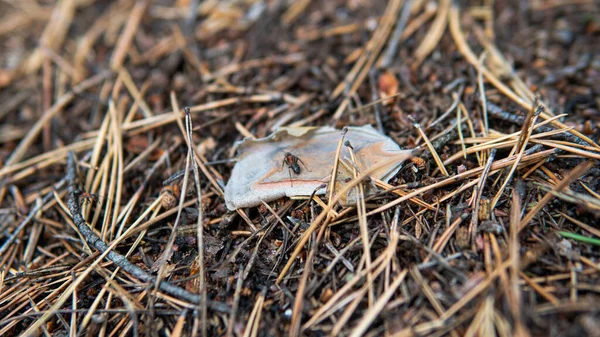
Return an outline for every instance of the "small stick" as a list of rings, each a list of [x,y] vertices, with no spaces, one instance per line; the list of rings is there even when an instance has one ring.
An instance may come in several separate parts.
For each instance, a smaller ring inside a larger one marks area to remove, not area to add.
[[[189,107],[185,107],[185,122],[188,146],[190,149],[190,162],[191,160],[194,176],[195,186],[197,191],[198,209],[197,227],[198,249],[199,279],[199,285],[201,297],[200,307],[201,313],[201,330],[204,337],[208,336],[207,331],[207,318],[206,295],[207,295],[206,284],[204,274],[204,254],[203,223],[202,192],[200,182],[199,169],[192,149],[194,145],[192,137],[192,128],[191,116]]]
[[[89,228],[81,214],[79,199],[77,194],[76,173],[75,159],[73,153],[69,151],[67,173],[66,179],[69,187],[69,198],[67,202],[73,221],[89,245],[94,247],[104,254],[118,242],[113,242],[110,247],[104,242]],[[155,277],[147,273],[137,266],[132,264],[122,255],[111,250],[106,254],[106,258],[125,271],[134,277],[144,282],[151,283],[155,281]],[[186,301],[193,303],[200,303],[201,299],[199,295],[189,292],[166,281],[162,281],[158,284],[158,288],[166,293]],[[207,305],[211,307],[211,309],[222,312],[229,312],[229,307],[222,303],[211,301],[207,301]]]
[[[487,110],[492,117],[506,121],[514,124],[521,125],[525,122],[526,117],[514,114],[503,110],[498,106],[490,102],[486,102]],[[554,139],[564,140],[581,145],[586,146],[590,146],[590,144],[573,134],[569,132],[564,132],[550,137]],[[557,129],[549,126],[537,126],[533,133],[548,132]]]
[[[391,38],[388,40],[389,42],[388,46],[381,60],[381,68],[388,68],[392,62],[396,54],[397,48],[405,29],[407,22],[410,17],[410,13],[412,8],[412,0],[407,0],[404,4],[402,11],[397,21]]]
[[[374,68],[372,68],[369,73],[371,96],[373,102],[376,102],[374,106],[376,123],[378,131],[383,134],[385,134],[382,119],[381,105],[380,102],[377,102],[378,98],[376,83],[377,74],[377,70]]]
[[[527,225],[533,218],[554,196],[553,191],[559,192],[569,185],[575,180],[581,176],[586,173],[591,169],[594,164],[594,160],[590,160],[583,163],[574,168],[561,182],[556,185],[554,189],[546,194],[537,204],[532,210],[530,210],[520,222],[518,229],[519,232],[524,229]]]
[[[240,265],[238,274],[232,307],[228,323],[226,335],[228,337],[234,337],[233,331],[234,325],[235,324],[237,311],[239,307],[240,296],[242,288],[243,282],[243,269]]]

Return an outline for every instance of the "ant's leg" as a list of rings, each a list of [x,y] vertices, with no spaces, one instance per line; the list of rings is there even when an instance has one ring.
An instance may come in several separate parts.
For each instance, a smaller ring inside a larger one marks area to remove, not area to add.
[[[293,188],[293,182],[291,172],[291,167],[288,167],[288,171],[291,185]]]
[[[300,158],[297,158],[297,159],[304,167],[307,171],[312,172],[305,164]]]
[[[283,169],[283,167],[285,163],[285,157],[282,161],[282,163],[280,168],[278,172],[281,172]]]

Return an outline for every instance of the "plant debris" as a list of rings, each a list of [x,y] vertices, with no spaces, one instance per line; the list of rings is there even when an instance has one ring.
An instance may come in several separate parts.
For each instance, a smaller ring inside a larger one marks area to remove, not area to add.
[[[479,1],[249,0],[119,0],[0,1],[0,336],[217,336],[236,337],[281,336],[597,336],[600,329],[600,144],[600,9],[596,0]]]

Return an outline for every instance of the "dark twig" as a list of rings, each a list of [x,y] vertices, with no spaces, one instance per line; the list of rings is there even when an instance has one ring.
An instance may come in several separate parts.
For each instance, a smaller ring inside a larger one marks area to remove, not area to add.
[[[459,87],[458,92],[457,92],[452,95],[454,99],[452,104],[451,105],[446,111],[427,127],[427,128],[431,128],[449,116],[458,106],[461,100],[464,91],[464,87],[465,87],[464,83],[459,83]]]
[[[98,237],[88,226],[85,220],[81,214],[79,199],[79,194],[81,193],[77,187],[76,180],[76,167],[73,153],[69,151],[67,167],[67,175],[66,177],[68,184],[69,195],[67,203],[72,216],[73,221],[89,245],[94,247],[102,253],[106,252],[109,246]],[[134,277],[144,282],[151,284],[155,282],[155,277],[129,262],[126,257],[111,250],[106,257],[120,268]],[[201,303],[201,296],[187,291],[165,281],[161,281],[158,285],[159,289],[170,295],[189,302],[197,304]],[[223,312],[229,312],[230,308],[226,304],[218,302],[207,300],[206,303],[212,310]]]
[[[522,126],[525,122],[526,116],[522,116],[518,115],[505,111],[498,106],[492,103],[488,102],[487,106],[489,114],[493,117],[499,119],[515,124]],[[590,146],[592,145],[573,134],[567,131],[562,133],[553,135],[548,138],[562,140],[585,146]],[[548,132],[554,130],[555,128],[548,126],[538,126],[532,133],[539,133]]]
[[[412,0],[409,0],[404,3],[404,6],[396,24],[396,26],[392,36],[389,41],[389,45],[384,55],[381,65],[383,68],[387,68],[392,62],[396,54],[397,48],[402,34],[410,16],[410,12],[412,7]]]
[[[228,337],[234,337],[233,331],[234,325],[235,324],[237,311],[239,307],[240,296],[242,288],[243,282],[243,269],[240,265],[239,269],[234,296],[231,312],[228,323],[226,335]]]
[[[371,89],[371,98],[375,104],[374,106],[376,122],[377,128],[381,134],[385,134],[382,119],[382,108],[381,103],[378,102],[379,97],[377,91],[377,70],[373,67],[369,72],[370,85]]]
[[[193,149],[192,128],[193,130],[189,107],[184,107],[186,132],[189,151],[190,160],[192,164],[195,186],[197,191],[198,209],[197,228],[198,250],[199,278],[199,288],[202,300],[206,298],[206,288],[204,264],[204,251],[203,220],[202,193],[198,165],[195,159],[195,155]],[[207,329],[207,312],[206,301],[204,300],[200,302],[201,320],[201,326],[202,336],[208,336]]]

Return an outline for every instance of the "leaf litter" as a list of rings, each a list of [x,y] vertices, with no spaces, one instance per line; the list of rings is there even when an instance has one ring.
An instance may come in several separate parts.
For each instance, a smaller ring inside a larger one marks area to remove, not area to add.
[[[0,335],[265,336],[595,336],[600,330],[598,228],[600,191],[598,94],[600,25],[597,1],[486,1],[474,3],[443,0],[333,1],[137,1],[0,1],[0,292]],[[244,138],[266,138],[276,130],[316,125],[335,126],[336,151],[315,170],[312,157],[284,147],[262,158],[274,181],[292,195],[229,211],[222,188],[231,180],[236,144]],[[343,136],[340,127],[371,125],[415,156],[406,161],[408,152],[370,166],[361,164],[351,132]],[[296,195],[312,171],[324,174],[313,179],[328,186],[318,196]],[[372,174],[381,166],[403,164],[389,181]],[[107,198],[103,203],[78,201],[76,190]],[[154,262],[160,261],[159,274],[151,273]]]

